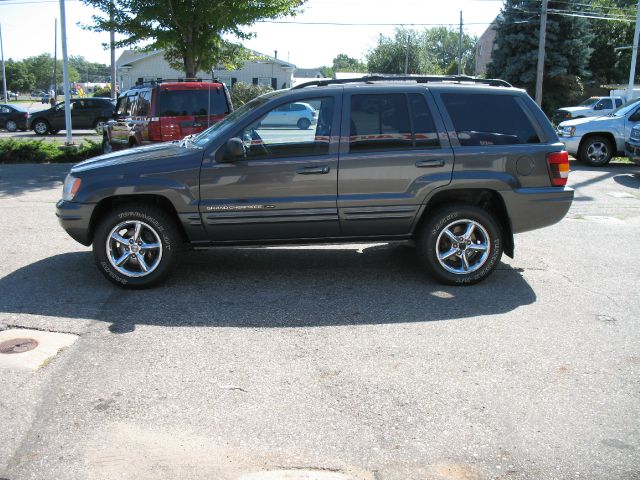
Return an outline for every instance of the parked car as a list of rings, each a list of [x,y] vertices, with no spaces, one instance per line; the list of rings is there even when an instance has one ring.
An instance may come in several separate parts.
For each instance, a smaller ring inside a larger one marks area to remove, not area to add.
[[[606,115],[623,105],[623,101],[621,97],[591,97],[575,107],[564,107],[556,111],[554,115],[555,121],[559,123],[566,120],[589,117],[596,117]]]
[[[266,116],[262,123],[265,126],[295,126],[304,131],[317,122],[317,111],[309,104],[301,102],[294,102],[296,103],[287,104],[277,109],[275,109]]]
[[[640,100],[634,100],[611,113],[606,116],[571,120],[560,123],[557,129],[558,136],[565,145],[568,152],[582,162],[591,166],[603,166],[610,162],[613,156],[625,154],[625,143],[634,125],[640,121]]]
[[[217,82],[154,82],[137,86],[123,93],[118,99],[113,117],[108,123],[103,133],[103,152],[108,152],[155,143],[181,139],[187,136],[201,132],[233,111],[230,95],[224,84]]]
[[[81,99],[72,99],[70,103],[71,109],[72,129],[94,129],[99,133],[101,133],[108,119],[112,118],[114,106],[110,99],[96,98],[85,98]],[[31,114],[30,121],[30,127],[37,135],[45,135],[49,133],[56,133],[61,130],[65,129],[65,103],[61,102],[49,109],[36,112]]]
[[[14,105],[0,104],[0,127],[12,132],[19,130],[27,130],[29,114],[26,110],[21,107]]]
[[[625,152],[628,159],[637,165],[640,165],[640,124],[637,124],[632,128],[628,139],[625,144]]]
[[[17,101],[19,96],[17,92],[7,91],[7,98],[10,102],[10,100],[14,100]]]
[[[470,285],[488,277],[504,253],[514,256],[513,234],[550,225],[562,219],[572,203],[573,190],[566,187],[569,168],[568,156],[549,121],[525,91],[511,87],[507,82],[463,77],[365,77],[361,79],[316,81],[259,96],[195,137],[100,156],[74,166],[64,182],[62,199],[57,203],[57,215],[63,228],[78,242],[92,246],[97,266],[108,280],[122,287],[137,288],[152,286],[167,277],[185,246],[205,247],[255,244],[414,240],[424,268],[443,284]],[[315,129],[265,129],[262,121],[276,110],[299,103],[319,106]]]

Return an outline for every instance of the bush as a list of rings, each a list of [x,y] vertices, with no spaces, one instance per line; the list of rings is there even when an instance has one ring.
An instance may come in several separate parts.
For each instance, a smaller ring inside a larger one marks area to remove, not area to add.
[[[103,87],[105,88],[100,87],[96,87],[92,96],[95,97],[106,97],[110,98],[111,96],[111,88],[109,87]]]
[[[82,144],[78,147],[60,148],[59,144],[42,140],[25,140],[8,139],[4,140],[0,140],[0,164],[15,163],[76,163],[81,161],[102,154],[101,147],[99,143],[88,141]]]
[[[261,86],[242,82],[238,82],[231,88],[231,97],[233,105],[236,109],[255,98],[274,89],[268,86]]]

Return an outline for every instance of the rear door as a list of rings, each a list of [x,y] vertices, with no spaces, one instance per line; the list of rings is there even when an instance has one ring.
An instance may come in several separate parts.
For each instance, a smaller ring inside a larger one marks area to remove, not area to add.
[[[340,153],[340,168],[338,186],[338,205],[342,233],[347,236],[390,235],[407,235],[426,197],[432,190],[450,183],[454,160],[453,154],[442,120],[438,114],[432,97],[424,87],[408,86],[401,89],[374,88],[346,90],[343,98],[342,131]]]
[[[126,92],[123,96],[119,97],[116,108],[115,120],[111,124],[111,141],[115,148],[126,148],[129,144],[129,135],[131,120],[130,114],[137,98],[138,92]]]

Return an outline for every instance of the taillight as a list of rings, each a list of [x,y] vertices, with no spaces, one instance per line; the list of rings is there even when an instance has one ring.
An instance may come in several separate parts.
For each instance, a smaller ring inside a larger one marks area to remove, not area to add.
[[[317,117],[318,113],[315,109],[313,112],[312,110],[312,115],[314,118]]]
[[[548,154],[547,158],[548,162],[551,182],[553,186],[565,186],[567,183],[569,172],[569,160],[567,151],[563,151],[559,152],[555,152]]]
[[[152,119],[148,124],[148,135],[150,141],[154,141],[161,142],[162,140],[161,125],[159,119]]]
[[[29,117],[29,113],[27,112],[26,112],[23,114],[23,118],[27,119]]]

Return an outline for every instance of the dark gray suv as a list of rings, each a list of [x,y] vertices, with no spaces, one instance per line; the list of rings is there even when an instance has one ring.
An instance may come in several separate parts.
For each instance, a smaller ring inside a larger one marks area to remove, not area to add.
[[[463,77],[366,77],[357,80],[316,81],[258,97],[199,135],[172,142],[104,155],[75,165],[64,182],[63,197],[57,204],[57,214],[64,229],[82,245],[92,245],[97,266],[107,279],[123,287],[140,288],[156,284],[167,276],[184,248],[238,245],[414,240],[426,270],[441,282],[458,285],[474,284],[489,275],[504,253],[514,256],[513,234],[550,225],[562,219],[572,203],[573,191],[566,187],[569,168],[568,155],[544,114],[523,90],[512,88],[507,82]],[[314,127],[304,130],[262,122],[271,112],[298,101],[312,106],[318,113]]]

